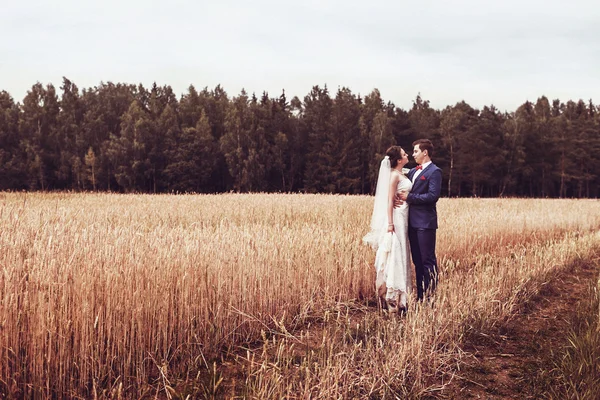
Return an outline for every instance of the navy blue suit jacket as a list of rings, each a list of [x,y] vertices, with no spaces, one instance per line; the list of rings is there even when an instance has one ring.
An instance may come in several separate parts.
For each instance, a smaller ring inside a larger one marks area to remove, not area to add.
[[[414,228],[433,229],[437,229],[438,227],[436,204],[441,194],[442,174],[442,170],[431,162],[419,175],[413,184],[412,189],[408,195],[406,200],[409,205],[409,226]],[[406,176],[411,180],[417,169],[412,168]]]

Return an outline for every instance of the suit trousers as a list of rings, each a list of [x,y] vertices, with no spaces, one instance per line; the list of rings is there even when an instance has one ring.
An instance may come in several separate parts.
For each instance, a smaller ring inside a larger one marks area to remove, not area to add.
[[[438,272],[437,261],[435,253],[436,239],[436,229],[432,229],[414,228],[409,226],[408,232],[412,258],[415,265],[415,270],[417,289],[417,297],[419,301],[423,300],[424,296],[434,292],[436,288],[438,280]]]

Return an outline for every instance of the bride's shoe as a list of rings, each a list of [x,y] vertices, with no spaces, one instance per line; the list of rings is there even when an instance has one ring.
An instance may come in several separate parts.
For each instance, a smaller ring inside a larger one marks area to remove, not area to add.
[[[388,308],[388,313],[393,314],[397,314],[398,312],[398,307],[394,305],[389,305]]]
[[[406,312],[406,297],[401,294],[397,293],[399,294],[396,294],[393,300],[387,300],[388,305],[390,314],[391,313],[396,313],[404,315]]]
[[[408,311],[407,300],[407,296],[406,292],[402,292],[399,297],[399,314],[402,316],[406,316],[406,315]]]
[[[388,310],[389,313],[397,313],[398,311],[398,303],[397,299],[393,299],[395,300],[387,300]]]

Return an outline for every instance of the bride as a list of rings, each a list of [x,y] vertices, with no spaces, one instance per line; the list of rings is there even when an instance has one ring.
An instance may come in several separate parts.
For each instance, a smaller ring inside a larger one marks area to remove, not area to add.
[[[408,154],[399,146],[392,146],[386,152],[385,158],[381,161],[371,222],[371,231],[363,238],[364,242],[369,244],[376,250],[375,267],[377,272],[376,287],[380,304],[387,305],[389,312],[406,312],[407,298],[410,292],[412,280],[410,269],[410,251],[408,239],[408,205],[405,201],[401,206],[394,208],[394,198],[397,192],[409,192],[412,188],[412,182],[403,174],[402,169],[408,162]]]

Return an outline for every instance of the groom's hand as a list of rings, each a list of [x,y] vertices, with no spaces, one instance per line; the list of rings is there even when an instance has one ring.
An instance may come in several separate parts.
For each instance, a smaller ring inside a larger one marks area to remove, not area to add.
[[[404,191],[402,191],[397,194],[397,196],[402,202],[403,200],[403,202],[407,200],[408,192]]]
[[[403,198],[402,200],[401,198],[401,194],[405,192],[396,193],[396,194],[394,198],[394,208],[397,208],[401,206],[404,202]]]

